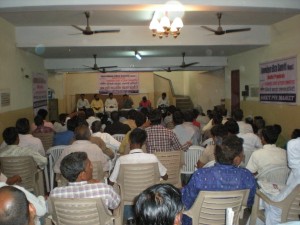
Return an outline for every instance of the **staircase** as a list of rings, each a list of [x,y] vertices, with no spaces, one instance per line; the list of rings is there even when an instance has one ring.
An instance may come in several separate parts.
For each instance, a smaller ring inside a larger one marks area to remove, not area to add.
[[[193,109],[194,106],[189,96],[178,96],[177,94],[176,99],[176,107],[183,111],[189,110]]]

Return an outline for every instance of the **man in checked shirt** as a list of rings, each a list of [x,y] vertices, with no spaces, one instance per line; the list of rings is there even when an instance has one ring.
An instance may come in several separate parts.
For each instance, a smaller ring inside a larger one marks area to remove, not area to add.
[[[68,186],[58,187],[52,190],[49,197],[68,198],[92,198],[99,197],[103,199],[105,204],[108,208],[113,210],[117,208],[120,202],[120,196],[115,192],[111,186],[99,181],[99,180],[92,179],[93,167],[91,161],[87,158],[87,153],[83,152],[74,152],[64,157],[61,163],[60,168],[62,175],[69,181]]]
[[[180,150],[187,151],[190,146],[192,145],[192,141],[188,141],[183,145],[181,145],[178,139],[175,134],[172,130],[168,129],[161,125],[161,112],[157,109],[152,111],[149,115],[149,119],[151,123],[151,126],[145,129],[147,133],[146,146],[147,152],[150,153],[160,152],[171,151]]]

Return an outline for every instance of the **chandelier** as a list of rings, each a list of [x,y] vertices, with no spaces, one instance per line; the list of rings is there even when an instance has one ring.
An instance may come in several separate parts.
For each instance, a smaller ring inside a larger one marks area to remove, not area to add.
[[[170,35],[171,35],[175,38],[177,38],[179,34],[180,36],[180,31],[183,26],[183,23],[180,17],[176,17],[173,21],[172,24],[168,16],[168,14],[169,13],[165,12],[163,17],[160,20],[154,16],[153,17],[149,27],[150,30],[152,30],[152,36],[154,37],[158,36],[161,40],[164,36],[167,37]]]

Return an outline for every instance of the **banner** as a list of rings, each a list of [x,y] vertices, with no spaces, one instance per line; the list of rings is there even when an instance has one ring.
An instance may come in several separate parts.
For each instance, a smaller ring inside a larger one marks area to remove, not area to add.
[[[119,73],[117,74],[100,74],[99,79],[99,93],[102,94],[106,94],[113,93],[119,95],[124,94],[128,94],[139,93],[139,75],[135,73]]]
[[[285,103],[296,104],[296,97],[297,89],[296,85],[297,81],[297,67],[296,63],[297,57],[290,57],[292,58],[287,58],[273,61],[260,64],[260,101],[263,102],[281,103]]]
[[[42,74],[38,73],[34,73],[33,75],[32,73],[32,84],[33,92],[32,90],[33,96],[33,103],[34,115],[36,115],[38,110],[42,108],[47,109],[47,96],[48,92],[47,87],[47,75]]]

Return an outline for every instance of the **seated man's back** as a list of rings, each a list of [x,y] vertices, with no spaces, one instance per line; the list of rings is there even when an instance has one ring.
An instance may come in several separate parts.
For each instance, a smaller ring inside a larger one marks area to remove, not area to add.
[[[120,202],[120,198],[118,194],[114,191],[112,187],[104,183],[97,180],[92,179],[93,167],[91,162],[85,152],[74,152],[64,157],[61,163],[60,168],[62,174],[69,182],[68,186],[62,187],[58,187],[52,190],[49,197],[70,198],[94,198],[99,197],[103,199],[105,204],[109,209],[113,209],[117,208]]]
[[[236,167],[242,162],[243,156],[242,139],[235,136],[229,136],[224,139],[221,146],[217,145],[215,149],[216,162],[215,166],[207,168],[203,168],[196,170],[191,179],[187,185],[182,189],[182,198],[185,205],[186,209],[189,209],[194,203],[200,191],[226,191],[235,190],[250,189],[250,191],[247,206],[251,207],[253,203],[256,190],[256,182],[254,176],[247,169]],[[191,224],[191,219],[184,215],[183,222],[184,225]]]

